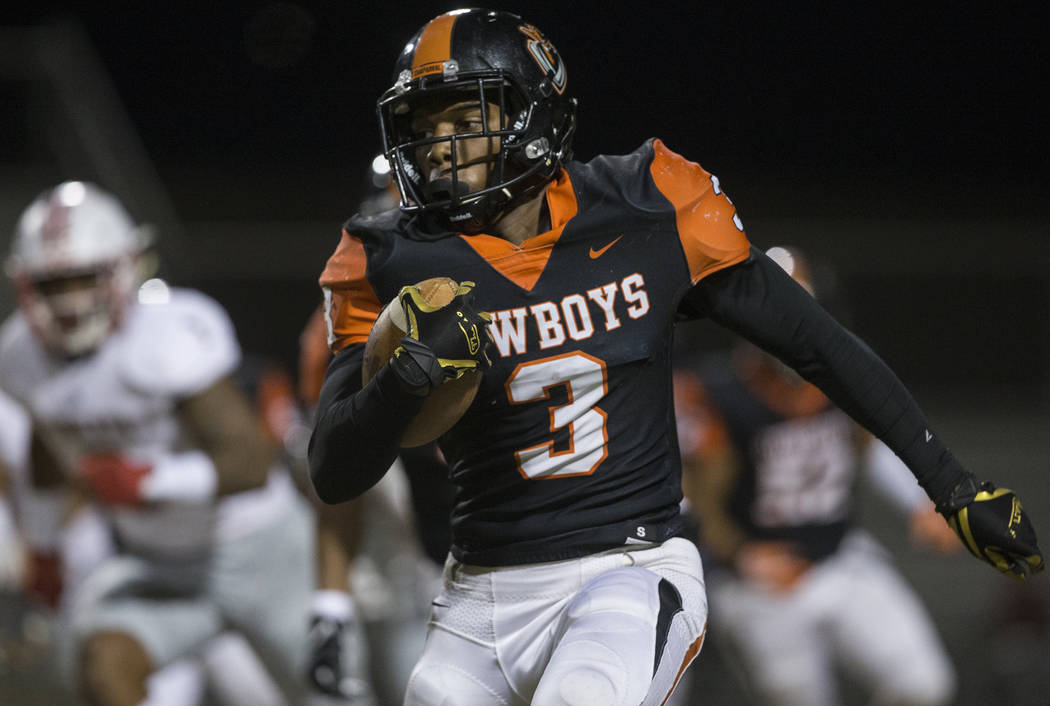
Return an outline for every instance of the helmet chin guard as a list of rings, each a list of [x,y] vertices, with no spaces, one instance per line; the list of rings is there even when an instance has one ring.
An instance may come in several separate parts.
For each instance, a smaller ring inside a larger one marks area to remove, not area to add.
[[[571,158],[571,143],[575,128],[576,101],[566,94],[567,76],[565,66],[552,44],[536,29],[511,13],[473,9],[453,11],[429,21],[408,43],[396,63],[394,85],[379,98],[377,109],[385,153],[397,180],[403,211],[422,214],[422,224],[438,238],[452,233],[475,234],[487,230],[507,212],[537,195],[557,174],[562,164]],[[478,102],[483,114],[482,131],[427,137],[414,134],[411,121],[418,113],[462,101]],[[457,164],[457,153],[466,139],[497,138],[500,148],[492,156],[486,185],[471,192],[458,174],[468,164]],[[416,158],[420,148],[447,141],[452,158],[448,176],[429,182]],[[490,129],[488,110],[491,104],[499,109],[499,128]]]

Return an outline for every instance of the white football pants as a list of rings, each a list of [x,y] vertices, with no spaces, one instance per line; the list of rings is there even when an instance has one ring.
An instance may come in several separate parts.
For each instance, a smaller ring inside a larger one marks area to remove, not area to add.
[[[411,674],[405,701],[406,706],[481,706],[533,704],[537,706],[658,706],[668,697],[702,645],[707,613],[702,571],[696,549],[688,540],[674,538],[660,545],[626,546],[580,559],[506,567],[474,567],[449,558],[445,565],[443,593],[433,602],[424,653]]]
[[[838,551],[812,568],[789,594],[775,594],[721,572],[710,576],[711,629],[739,652],[747,676],[766,703],[782,706],[828,706],[838,703],[834,678],[835,663],[868,687],[874,703],[931,706],[949,703],[954,692],[954,671],[945,650],[919,599],[891,566],[882,548],[863,531],[854,530],[844,539]]]

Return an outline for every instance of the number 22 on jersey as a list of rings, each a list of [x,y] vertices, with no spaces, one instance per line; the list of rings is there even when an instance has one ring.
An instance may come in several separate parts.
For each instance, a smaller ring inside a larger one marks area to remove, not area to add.
[[[594,472],[607,456],[608,433],[606,424],[607,414],[595,404],[607,393],[608,383],[605,363],[597,358],[578,351],[519,364],[505,383],[508,397],[512,405],[549,400],[551,388],[565,386],[568,394],[567,403],[549,408],[551,434],[568,427],[569,443],[567,450],[555,451],[553,439],[515,452],[519,472],[527,479],[544,479],[588,475]]]

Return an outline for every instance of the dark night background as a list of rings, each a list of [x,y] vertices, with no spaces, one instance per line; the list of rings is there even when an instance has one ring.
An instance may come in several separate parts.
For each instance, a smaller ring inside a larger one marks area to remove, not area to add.
[[[1046,235],[1048,168],[1045,101],[1047,8],[1042,4],[944,10],[917,5],[857,7],[838,3],[661,5],[562,3],[519,8],[561,48],[580,107],[577,158],[629,151],[651,135],[717,174],[738,207],[753,242],[766,246],[785,240],[813,248],[839,268],[851,295],[859,324],[870,318],[879,348],[917,382],[957,383],[976,377],[1023,387],[1040,398],[1045,396]],[[294,345],[287,329],[305,316],[317,294],[311,284],[336,241],[338,226],[366,192],[366,168],[378,150],[373,100],[391,81],[391,66],[404,41],[428,18],[449,7],[428,4],[280,3],[258,1],[201,5],[140,3],[116,11],[110,4],[35,5],[12,26],[67,19],[84,29],[168,198],[169,210],[160,214],[129,188],[92,174],[94,164],[68,147],[56,158],[46,122],[54,113],[33,83],[5,83],[3,157],[13,163],[59,162],[63,170],[103,181],[126,198],[138,216],[166,226],[161,246],[167,277],[210,290],[237,313],[246,345],[291,361]],[[884,305],[900,308],[898,323],[921,330],[942,325],[953,355],[926,364],[900,345],[908,338],[878,331]],[[994,335],[976,334],[974,307],[994,326]],[[53,179],[46,170],[34,172],[30,196]],[[996,366],[975,346],[993,346],[1006,365]],[[910,233],[908,223],[937,222],[931,232]],[[220,231],[215,225],[256,224],[257,228]],[[923,313],[940,308],[939,324]]]
[[[716,174],[737,207],[753,243],[800,245],[836,271],[851,326],[897,370],[965,461],[994,478],[1012,479],[1044,534],[1050,533],[1050,483],[1044,478],[1050,437],[1050,155],[1048,111],[1050,6],[1045,3],[674,3],[575,3],[503,5],[540,27],[559,49],[568,67],[570,89],[580,100],[577,158],[630,151],[651,135]],[[41,189],[65,177],[96,179],[123,196],[138,218],[160,223],[164,276],[209,291],[231,310],[245,349],[293,365],[299,329],[319,299],[316,278],[337,241],[340,224],[368,192],[367,167],[380,148],[373,101],[390,84],[392,64],[405,41],[429,18],[455,5],[417,3],[258,2],[94,4],[39,3],[0,17],[0,168],[4,251],[17,213]],[[37,26],[74,28],[86,37],[140,147],[153,189],[105,168],[66,116],[78,103],[39,78],[40,43],[26,39]],[[903,558],[928,602],[957,591],[978,595],[979,608],[961,598],[938,607],[960,668],[984,668],[976,643],[1007,592],[997,576],[961,558],[932,566],[917,554]],[[719,334],[702,325],[684,332],[686,341],[719,343]],[[983,693],[969,703],[1009,702]],[[981,612],[966,629],[958,626],[973,609]],[[1037,592],[1047,602],[1046,578]]]

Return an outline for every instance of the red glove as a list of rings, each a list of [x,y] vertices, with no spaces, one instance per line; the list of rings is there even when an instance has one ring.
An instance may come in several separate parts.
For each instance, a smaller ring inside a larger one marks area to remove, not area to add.
[[[150,465],[137,462],[116,453],[95,453],[81,456],[78,462],[78,474],[87,484],[93,494],[100,502],[111,505],[133,506],[142,504],[142,481],[151,471]]]
[[[53,610],[58,607],[63,589],[63,567],[60,555],[54,551],[32,551],[27,564],[27,573],[25,581],[25,592],[33,601]]]

